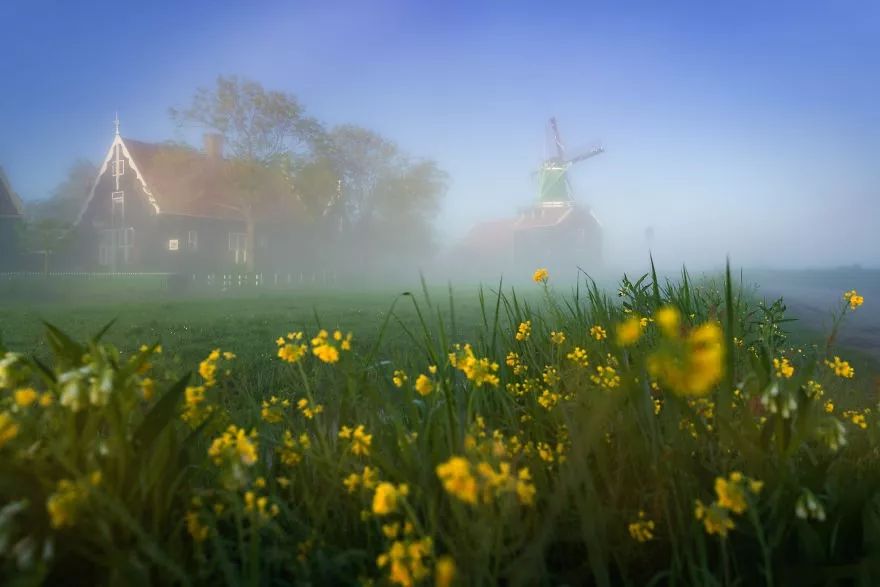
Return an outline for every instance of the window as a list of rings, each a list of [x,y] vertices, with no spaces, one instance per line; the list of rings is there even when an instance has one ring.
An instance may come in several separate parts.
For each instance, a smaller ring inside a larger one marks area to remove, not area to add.
[[[115,223],[118,219],[121,223],[124,217],[124,191],[112,192],[111,199],[111,217]]]
[[[134,227],[127,227],[119,231],[120,238],[119,239],[119,247],[121,255],[121,260],[123,264],[130,264],[132,260],[132,253],[134,245]]]
[[[233,257],[235,264],[245,264],[247,261],[247,235],[244,233],[229,232],[229,250],[233,253]]]
[[[190,250],[196,250],[198,243],[198,236],[197,231],[193,230],[189,230],[187,234],[187,245]]]
[[[178,251],[179,249],[179,240],[177,239],[170,239],[168,242],[168,250],[171,251]]]
[[[122,159],[112,161],[112,172],[113,176],[120,176],[124,175],[125,169],[125,161],[126,160]]]
[[[113,258],[113,246],[114,234],[112,229],[106,229],[100,231],[100,238],[98,250],[98,262],[100,266],[108,266],[112,264]]]

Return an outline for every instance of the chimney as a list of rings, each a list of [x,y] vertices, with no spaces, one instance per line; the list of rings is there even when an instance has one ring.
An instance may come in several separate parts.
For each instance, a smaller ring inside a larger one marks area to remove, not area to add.
[[[223,136],[218,133],[205,133],[203,137],[204,150],[207,157],[212,160],[219,160],[223,159]]]

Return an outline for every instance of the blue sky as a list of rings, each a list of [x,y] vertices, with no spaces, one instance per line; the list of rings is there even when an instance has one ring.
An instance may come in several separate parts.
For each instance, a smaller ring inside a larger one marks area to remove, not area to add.
[[[654,249],[665,263],[718,264],[727,252],[745,263],[776,265],[880,264],[880,237],[874,227],[880,203],[880,4],[873,2],[463,2],[368,1],[336,2],[88,2],[0,0],[0,80],[0,163],[24,198],[46,197],[76,157],[100,161],[112,139],[112,116],[118,109],[124,135],[145,140],[199,139],[176,130],[167,117],[168,106],[185,104],[197,86],[210,84],[217,74],[238,74],[296,94],[312,114],[328,123],[353,122],[382,132],[414,155],[434,158],[453,178],[439,221],[443,234],[458,236],[479,219],[508,216],[534,198],[533,172],[545,152],[545,119],[554,114],[570,147],[602,142],[608,152],[577,167],[572,178],[580,200],[592,207],[605,228],[607,254],[623,262],[644,257],[646,227],[654,228]]]

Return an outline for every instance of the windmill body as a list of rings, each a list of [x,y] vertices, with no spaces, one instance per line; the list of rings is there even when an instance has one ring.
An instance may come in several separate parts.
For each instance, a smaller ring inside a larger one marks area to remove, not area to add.
[[[550,267],[566,273],[574,270],[578,266],[585,268],[595,268],[601,263],[601,226],[588,207],[578,203],[574,197],[568,175],[570,169],[573,165],[602,153],[604,149],[598,146],[573,157],[567,156],[555,118],[551,118],[549,124],[553,144],[554,156],[545,160],[538,172],[538,198],[534,205],[522,210],[514,224],[513,245],[513,256],[517,265],[529,267]]]
[[[600,224],[588,207],[576,201],[568,176],[571,167],[604,151],[599,146],[572,157],[567,156],[555,120],[551,118],[549,123],[550,151],[553,155],[543,161],[537,172],[538,194],[532,205],[520,210],[516,216],[484,222],[475,225],[450,253],[450,265],[461,273],[461,259],[467,259],[469,269],[479,276],[492,275],[510,270],[517,275],[530,275],[536,267],[546,267],[559,277],[574,276],[578,267],[588,270],[597,268],[601,262],[602,237]]]

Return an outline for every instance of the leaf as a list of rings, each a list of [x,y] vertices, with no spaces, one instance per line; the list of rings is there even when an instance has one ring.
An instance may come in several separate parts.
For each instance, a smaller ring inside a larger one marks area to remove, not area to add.
[[[118,320],[118,318],[113,318],[94,335],[91,339],[91,344],[97,344],[100,340]]]
[[[73,364],[79,364],[85,352],[85,348],[81,345],[77,343],[58,328],[48,322],[42,321],[47,330],[47,339],[52,350],[56,357],[64,360]]]
[[[174,384],[159,400],[145,416],[135,433],[134,438],[136,444],[141,450],[148,451],[154,440],[175,415],[176,409],[182,397],[191,375],[188,373]]]

